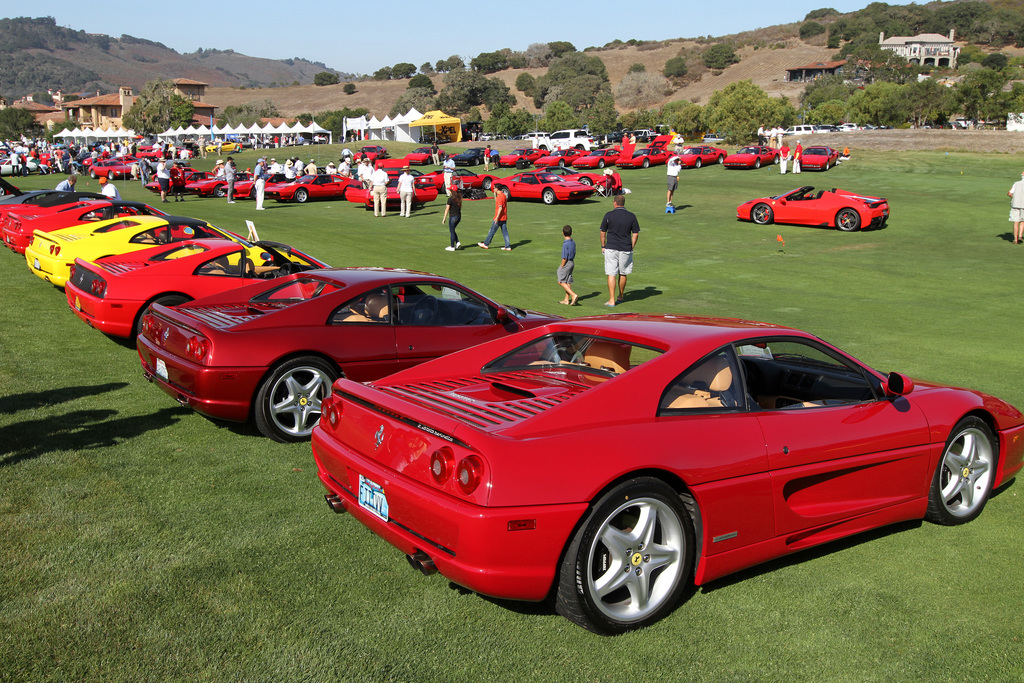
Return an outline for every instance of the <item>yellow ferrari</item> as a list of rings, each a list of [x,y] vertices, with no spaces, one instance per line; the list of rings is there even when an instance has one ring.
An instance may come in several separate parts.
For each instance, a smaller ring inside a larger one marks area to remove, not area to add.
[[[237,152],[242,150],[242,145],[238,143],[226,141],[219,144],[206,144],[206,151],[209,153],[228,153]]]
[[[62,288],[70,275],[70,269],[76,258],[92,261],[110,255],[127,253],[158,245],[207,238],[224,238],[248,245],[241,237],[198,219],[172,216],[131,216],[70,227],[50,232],[35,231],[31,243],[25,250],[26,264],[38,277]]]

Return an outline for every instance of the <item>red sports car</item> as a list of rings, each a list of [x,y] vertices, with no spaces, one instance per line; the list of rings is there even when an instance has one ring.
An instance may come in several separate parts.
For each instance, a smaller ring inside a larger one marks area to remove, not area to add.
[[[248,179],[244,180],[240,180],[236,179],[235,187],[233,196],[237,199],[242,198],[246,198],[255,199],[256,195],[255,185],[255,181],[249,173],[247,173]],[[278,183],[289,182],[288,178],[282,173],[270,175],[267,180],[267,186]]]
[[[592,173],[565,167],[553,166],[543,170],[546,173],[550,173],[558,176],[566,180],[578,182],[587,185],[594,185],[600,183],[604,183],[604,177],[603,173]]]
[[[422,165],[431,164],[433,160],[430,146],[416,148],[405,156],[405,161],[410,164]],[[439,160],[443,161],[447,157],[447,153],[443,150],[439,149]]]
[[[595,149],[584,155],[578,157],[573,160],[571,165],[575,168],[597,168],[602,169],[606,166],[614,166],[620,155],[620,151],[616,149],[609,148],[605,149]]]
[[[89,175],[94,179],[101,177],[106,177],[110,179],[127,178],[131,176],[131,169],[133,164],[137,163],[137,159],[133,157],[119,157],[115,158],[98,160],[89,166]]]
[[[249,243],[214,239],[204,239],[159,246],[127,254],[104,257],[93,262],[77,259],[72,274],[65,287],[68,304],[77,316],[92,327],[113,336],[126,337],[137,335],[143,313],[154,303],[172,306],[266,279],[328,266],[319,261],[285,245],[272,242]]]
[[[157,159],[162,157],[163,150],[158,151],[151,145],[140,145],[135,156],[139,158]]]
[[[575,159],[586,154],[584,150],[573,148],[567,148],[569,149],[557,150],[549,153],[545,156],[540,157],[533,161],[534,166],[539,169],[550,166],[571,166]]]
[[[737,218],[760,224],[778,223],[828,227],[834,226],[843,231],[855,231],[859,229],[884,227],[889,217],[889,206],[886,199],[858,194],[839,189],[820,190],[815,194],[813,186],[804,186],[777,196],[750,200],[737,207]]]
[[[335,379],[342,376],[358,381],[369,381],[451,352],[550,322],[555,317],[497,304],[449,279],[415,271],[363,268],[311,271],[237,289],[170,309],[158,304],[144,317],[137,345],[146,376],[174,398],[211,417],[242,422],[253,417],[260,432],[278,441],[306,439],[320,416],[320,406]]]
[[[518,148],[507,154],[499,156],[498,167],[516,167],[520,159],[532,164],[539,158],[546,156],[547,152],[545,150],[526,148]]]
[[[34,214],[26,215],[10,212],[3,222],[3,243],[19,254],[24,254],[25,248],[31,243],[34,231],[49,232],[89,222],[104,221],[112,218],[134,216],[167,216],[167,213],[143,203],[118,200],[87,200],[79,202],[51,207]]]
[[[375,162],[378,159],[385,159],[389,157],[386,147],[378,145],[368,145],[361,148],[356,152],[355,156],[358,160],[364,156]]]
[[[291,181],[268,184],[265,191],[265,196],[281,201],[294,201],[298,203],[304,203],[313,199],[342,200],[346,195],[346,190],[350,187],[362,189],[358,181],[338,175],[325,174],[307,175]]]
[[[616,165],[621,168],[647,168],[653,165],[665,164],[671,155],[665,148],[650,146],[634,151],[631,157],[625,158],[621,157],[616,161]]]
[[[455,168],[453,175],[453,181],[457,181],[464,189],[468,188],[490,190],[493,182],[500,180],[498,176],[487,174],[478,174],[463,168]],[[444,186],[444,175],[443,170],[437,170],[423,175],[422,178],[429,178],[432,183],[441,191]]]
[[[1024,415],[1011,405],[980,392],[915,382],[900,373],[880,373],[810,334],[781,326],[724,319],[622,315],[562,321],[466,350],[366,384],[342,378],[322,405],[324,418],[313,432],[313,452],[330,508],[351,515],[404,554],[414,566],[482,594],[503,599],[539,601],[553,595],[556,610],[574,622],[596,632],[615,633],[643,627],[670,614],[687,590],[777,557],[885,525],[924,518],[941,525],[963,524],[979,516],[993,490],[1013,479],[1024,466]]]
[[[222,177],[209,177],[201,180],[186,183],[186,192],[192,193],[202,197],[226,197],[227,189],[227,181]],[[251,180],[251,173],[236,172],[236,183]]]
[[[678,155],[683,166],[697,168],[711,164],[723,164],[728,154],[726,150],[710,146],[687,146]]]
[[[752,168],[756,169],[762,166],[779,163],[779,155],[778,151],[768,147],[758,146],[750,146],[739,149],[736,153],[728,155],[724,161],[725,168]]]
[[[595,191],[595,187],[579,182],[565,179],[551,172],[541,170],[521,173],[497,180],[494,185],[510,199],[540,199],[546,204],[553,204],[559,201],[576,201],[585,199],[591,196]]]
[[[183,168],[184,178],[187,190],[187,184],[215,178],[214,174],[210,171],[200,171],[190,168]],[[160,191],[159,182],[155,179],[155,172],[151,177],[152,181],[144,185],[144,188],[159,195]]]
[[[839,152],[831,147],[823,146],[813,146],[804,148],[801,158],[801,170],[814,170],[827,171],[838,163]]]
[[[420,205],[434,201],[440,193],[435,184],[424,175],[414,180],[414,189],[413,205]],[[373,210],[373,198],[371,190],[364,189],[356,183],[346,192],[346,199],[353,203],[362,205],[369,210]],[[387,191],[386,207],[390,209],[396,209],[400,207],[400,197],[398,189],[398,176],[389,176]]]

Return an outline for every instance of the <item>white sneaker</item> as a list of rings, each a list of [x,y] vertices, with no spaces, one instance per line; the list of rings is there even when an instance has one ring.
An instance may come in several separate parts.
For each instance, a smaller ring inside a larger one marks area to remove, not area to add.
[[[455,248],[457,250],[461,249],[462,247],[461,242],[457,242]]]
[[[457,248],[449,246],[444,248],[446,249],[444,250],[453,252],[457,250],[455,249]]]

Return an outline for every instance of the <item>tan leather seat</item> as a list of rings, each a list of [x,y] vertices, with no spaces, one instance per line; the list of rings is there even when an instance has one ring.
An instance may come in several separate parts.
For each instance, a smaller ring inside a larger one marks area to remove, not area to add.
[[[706,362],[697,368],[686,378],[690,386],[689,392],[682,395],[673,400],[667,408],[671,409],[710,408],[723,407],[721,393],[731,389],[733,382],[733,373],[727,359],[723,356],[718,356]],[[698,385],[708,386],[706,390],[697,388]]]
[[[629,362],[631,346],[626,344],[601,340],[594,340],[587,348],[584,354],[584,361],[589,367],[604,370],[616,374],[620,374],[627,371],[630,366]]]

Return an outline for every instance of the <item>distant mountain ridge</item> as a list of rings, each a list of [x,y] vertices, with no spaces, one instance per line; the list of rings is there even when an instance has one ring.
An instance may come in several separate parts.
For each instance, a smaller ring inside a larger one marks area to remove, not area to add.
[[[20,17],[0,19],[0,93],[9,99],[50,89],[71,93],[100,91],[115,92],[120,85],[127,85],[138,91],[148,81],[160,78],[188,78],[221,87],[269,87],[312,83],[314,74],[325,71],[348,77],[320,63],[298,58],[279,60],[251,57],[229,50],[211,49],[182,54],[157,42],[126,35],[116,38],[102,34],[92,34],[59,26],[53,17],[35,18]]]

